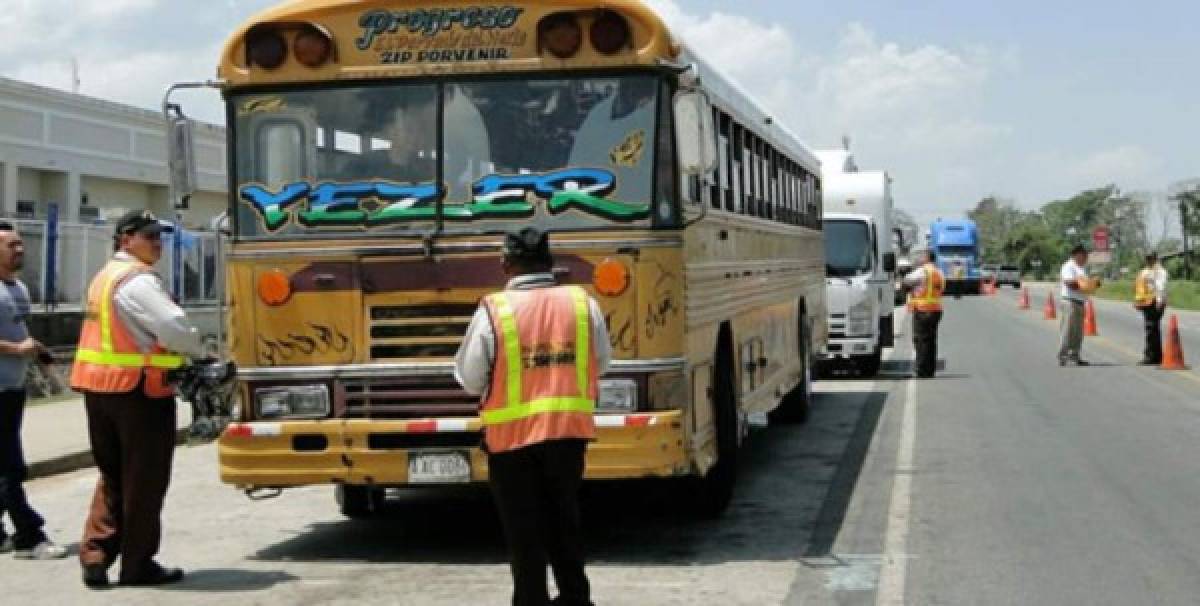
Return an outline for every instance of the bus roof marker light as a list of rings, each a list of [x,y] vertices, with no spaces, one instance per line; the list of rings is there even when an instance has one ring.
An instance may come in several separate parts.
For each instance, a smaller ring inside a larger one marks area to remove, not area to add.
[[[305,27],[296,36],[293,42],[293,51],[297,61],[310,68],[317,68],[329,61],[332,55],[332,41],[328,35],[314,27]]]
[[[250,65],[270,70],[280,67],[287,58],[287,43],[281,33],[273,29],[261,28],[251,29],[246,38],[247,60]]]
[[[619,14],[610,10],[601,10],[597,14],[589,30],[592,45],[597,52],[606,55],[613,55],[630,46],[631,34],[628,22]]]
[[[628,288],[630,281],[629,273],[624,264],[619,261],[610,258],[606,258],[595,267],[593,274],[593,284],[597,292],[605,296],[614,297],[623,294]]]
[[[546,50],[559,59],[567,59],[576,55],[579,51],[582,45],[583,34],[577,18],[573,13],[554,13],[543,18],[538,24],[538,43],[539,51]]]

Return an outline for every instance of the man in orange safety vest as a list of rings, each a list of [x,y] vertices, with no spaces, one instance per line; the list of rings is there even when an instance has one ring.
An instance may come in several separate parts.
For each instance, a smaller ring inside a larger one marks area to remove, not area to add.
[[[912,315],[913,339],[915,354],[915,373],[918,378],[929,378],[935,375],[937,363],[937,332],[943,314],[942,297],[945,287],[945,277],[935,264],[935,253],[931,250],[923,252],[923,259],[919,266],[904,278],[905,285],[910,291],[909,308]]]
[[[162,256],[161,233],[171,228],[146,210],[133,210],[118,219],[114,235],[115,254],[93,280],[87,292],[86,313],[71,375],[71,387],[84,394],[89,436],[99,475],[80,546],[84,585],[97,590],[109,586],[107,570],[120,555],[122,585],[159,585],[182,580],[183,570],[161,566],[155,559],[161,540],[161,512],[170,479],[176,429],[176,401],[166,373],[185,364],[184,355],[202,359],[207,353],[196,328],[189,323],[183,310],[170,298],[153,266]]]
[[[593,415],[598,394],[598,377],[606,371],[611,355],[608,333],[600,307],[579,285],[559,286],[555,280],[547,235],[533,227],[505,237],[502,269],[510,279],[504,291],[485,296],[470,325],[456,359],[455,377],[467,392],[483,396],[481,410],[491,487],[507,539],[514,582],[513,605],[549,605],[546,568],[550,564],[560,593],[553,604],[591,605],[590,586],[585,572],[578,495],[583,476],[586,445],[595,435]]]

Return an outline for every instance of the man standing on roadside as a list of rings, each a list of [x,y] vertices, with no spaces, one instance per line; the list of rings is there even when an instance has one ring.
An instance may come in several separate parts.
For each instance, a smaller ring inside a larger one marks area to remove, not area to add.
[[[1064,263],[1060,271],[1061,298],[1063,303],[1063,309],[1060,322],[1061,337],[1058,358],[1059,365],[1064,366],[1070,363],[1080,366],[1088,366],[1089,362],[1081,358],[1081,351],[1084,334],[1084,323],[1088,293],[1092,292],[1099,284],[1099,280],[1090,280],[1085,269],[1088,257],[1087,249],[1081,245],[1076,245],[1071,251],[1071,258]]]
[[[28,503],[23,486],[27,472],[21,440],[21,428],[26,401],[26,375],[30,361],[35,358],[44,359],[50,355],[43,345],[29,336],[26,320],[30,313],[30,297],[26,287],[17,275],[24,266],[24,246],[21,236],[10,223],[0,221],[0,517],[7,512],[16,531],[10,537],[0,524],[0,553],[14,552],[15,558],[42,560],[64,558],[67,550],[49,541],[43,531],[44,520]]]
[[[931,378],[936,374],[938,352],[937,343],[939,325],[943,315],[942,297],[945,289],[945,277],[935,264],[936,255],[931,249],[922,253],[919,266],[904,278],[904,286],[910,290],[909,307],[912,314],[913,340],[915,355],[915,373],[918,378]]]
[[[1135,282],[1135,297],[1134,306],[1143,313],[1146,342],[1143,357],[1139,364],[1144,365],[1158,365],[1162,363],[1162,348],[1161,321],[1164,315],[1167,302],[1167,286],[1168,274],[1159,262],[1157,254],[1152,252],[1145,257],[1145,266],[1139,273]]]
[[[607,369],[611,355],[605,320],[597,303],[581,287],[557,285],[547,235],[533,227],[505,237],[502,269],[510,280],[503,291],[485,297],[469,326],[455,362],[455,377],[468,393],[483,395],[481,410],[491,486],[508,545],[514,585],[513,606],[588,606],[592,604],[585,568],[578,494],[583,477],[587,442],[595,437],[594,413],[599,378]],[[546,565],[552,568],[559,594],[552,602],[548,596]]]
[[[196,329],[188,322],[184,311],[171,300],[153,266],[162,256],[161,232],[171,228],[148,211],[138,210],[127,213],[117,221],[113,240],[116,252],[88,288],[86,314],[71,376],[71,387],[84,393],[90,442],[100,474],[79,549],[84,584],[92,589],[108,587],[107,569],[121,556],[121,585],[158,585],[179,581],[185,576],[181,569],[161,566],[155,559],[161,540],[161,513],[170,479],[176,432],[176,405],[173,388],[166,378],[167,371],[184,365],[184,355],[202,359],[207,354]]]

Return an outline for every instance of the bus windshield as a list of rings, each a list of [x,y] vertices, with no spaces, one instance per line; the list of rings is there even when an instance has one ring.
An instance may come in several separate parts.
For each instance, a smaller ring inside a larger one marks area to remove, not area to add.
[[[838,220],[829,220],[824,223],[824,232],[826,267],[827,277],[851,277],[867,273],[871,270],[873,253],[867,223],[860,221]]]
[[[573,229],[648,224],[654,200],[655,144],[661,81],[657,76],[637,76],[459,81],[438,83],[375,85],[233,96],[238,235],[242,237],[327,237],[330,232],[350,234],[426,234],[436,225],[439,203],[446,233],[504,231],[517,223],[551,229]]]

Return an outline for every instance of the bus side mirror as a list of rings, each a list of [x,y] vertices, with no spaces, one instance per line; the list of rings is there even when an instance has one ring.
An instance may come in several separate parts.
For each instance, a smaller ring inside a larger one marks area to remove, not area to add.
[[[711,173],[716,167],[717,155],[712,113],[707,97],[700,91],[683,90],[677,93],[674,99],[674,114],[676,141],[676,151],[682,176],[697,177]]]
[[[197,176],[192,123],[177,104],[169,104],[167,108],[166,116],[167,124],[167,136],[168,170],[173,202],[177,208],[187,208],[189,199],[197,188]]]
[[[896,269],[897,262],[895,253],[889,252],[884,254],[883,259],[883,267],[885,272],[890,273],[894,272]]]

